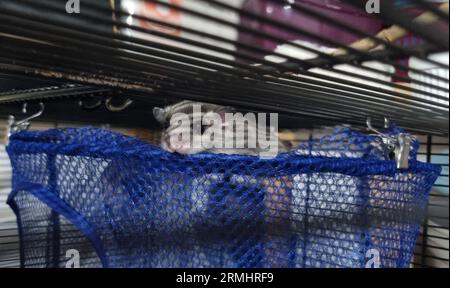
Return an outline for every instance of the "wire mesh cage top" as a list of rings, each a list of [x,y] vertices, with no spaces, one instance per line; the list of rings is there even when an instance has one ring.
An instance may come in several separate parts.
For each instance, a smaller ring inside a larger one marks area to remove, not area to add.
[[[408,169],[397,169],[394,161],[389,161],[380,149],[378,138],[343,128],[317,141],[310,141],[293,151],[268,159],[251,156],[213,154],[180,155],[169,153],[140,140],[100,129],[82,128],[78,129],[55,129],[42,132],[22,132],[12,135],[8,150],[13,168],[13,190],[8,201],[18,217],[21,243],[21,262],[23,267],[65,267],[67,250],[76,249],[80,254],[81,266],[126,267],[366,267],[369,258],[376,254],[379,267],[407,267],[410,262],[430,189],[440,171],[438,167],[414,160],[418,145],[414,144]]]

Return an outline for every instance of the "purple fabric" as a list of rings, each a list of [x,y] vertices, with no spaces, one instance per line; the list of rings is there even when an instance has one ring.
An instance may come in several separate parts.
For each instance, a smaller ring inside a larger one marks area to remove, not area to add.
[[[291,25],[339,42],[343,44],[349,44],[361,38],[357,35],[350,33],[339,28],[301,13],[294,9],[286,9],[279,2],[271,0],[248,0],[243,4],[243,9],[274,20],[284,22]],[[339,21],[348,23],[364,31],[375,34],[382,29],[383,23],[378,19],[364,12],[346,4],[338,0],[296,0],[296,3],[324,14],[330,16]],[[296,40],[305,40],[324,45],[329,46],[314,39],[310,39],[304,35],[278,28],[273,25],[261,23],[242,15],[240,25],[282,38],[284,42]],[[239,42],[258,46],[267,49],[274,50],[280,43],[254,35],[243,32],[239,34]]]

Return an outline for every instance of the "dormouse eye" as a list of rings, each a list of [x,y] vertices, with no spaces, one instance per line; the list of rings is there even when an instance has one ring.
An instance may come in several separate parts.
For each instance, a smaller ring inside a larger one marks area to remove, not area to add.
[[[153,110],[153,114],[155,118],[159,123],[164,124],[165,124],[166,120],[165,114],[165,110],[162,108],[158,107],[154,107]]]
[[[205,132],[207,128],[208,127],[206,127],[203,125],[201,125],[201,134],[203,135]]]

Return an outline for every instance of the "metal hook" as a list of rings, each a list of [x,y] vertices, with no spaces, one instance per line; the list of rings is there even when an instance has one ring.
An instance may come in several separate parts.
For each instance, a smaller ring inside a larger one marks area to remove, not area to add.
[[[86,105],[86,103],[82,100],[81,99],[78,103],[79,107],[80,107],[85,110],[92,111],[90,110],[94,110],[98,108],[102,105],[102,100],[98,100],[94,103],[91,105]]]
[[[384,127],[385,129],[389,129],[390,127],[390,120],[386,117],[384,117]]]
[[[9,127],[8,128],[8,139],[11,134],[12,134],[19,131],[27,130],[31,124],[30,121],[42,115],[44,111],[45,107],[43,103],[41,102],[39,103],[40,107],[40,110],[34,114],[26,118],[16,122],[14,116],[10,115],[9,119],[8,120]],[[24,103],[22,107],[22,111],[23,113],[27,113],[27,103]]]
[[[403,133],[399,133],[399,134],[395,136],[387,135],[381,132],[373,127],[371,122],[372,118],[368,117],[366,122],[368,129],[373,132],[377,135],[380,136],[383,142],[387,147],[389,154],[392,153],[394,154],[394,159],[391,159],[396,161],[396,165],[398,169],[407,169],[409,166],[409,159],[411,148],[412,140],[411,136]],[[386,129],[390,127],[389,121],[385,116],[384,121],[384,126]]]
[[[105,105],[108,110],[112,112],[118,112],[122,111],[132,104],[133,102],[134,101],[128,98],[122,105],[118,106],[116,106],[112,105],[111,100],[112,102],[112,97],[110,97],[105,101]]]
[[[41,102],[39,103],[40,107],[40,110],[34,114],[24,119],[14,123],[13,126],[18,127],[19,129],[23,127],[26,129],[29,127],[30,123],[30,121],[42,115],[44,111],[45,107],[45,105]],[[22,112],[25,113],[27,113],[27,103],[24,103],[22,108]]]
[[[394,137],[385,134],[380,131],[372,126],[372,119],[371,117],[367,117],[366,121],[367,129],[370,131],[374,132],[375,135],[379,136],[384,144],[387,145],[388,152],[386,153],[388,154],[393,151],[394,151],[396,145],[397,139]],[[384,121],[384,123],[385,127],[389,125],[389,121],[385,116]]]
[[[368,130],[369,130],[380,136],[385,137],[386,137],[390,138],[391,137],[383,133],[377,129],[372,126],[372,118],[367,116],[366,123]],[[389,119],[386,117],[384,117],[384,128],[389,128],[390,124]]]

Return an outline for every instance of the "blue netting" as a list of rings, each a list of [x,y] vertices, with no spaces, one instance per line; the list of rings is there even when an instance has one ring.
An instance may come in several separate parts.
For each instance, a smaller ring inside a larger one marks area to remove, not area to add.
[[[100,129],[84,128],[80,129],[56,129],[43,132],[20,132],[11,137],[8,149],[13,168],[13,189],[8,202],[17,214],[20,231],[22,265],[26,267],[56,267],[65,265],[67,249],[78,249],[82,266],[135,267],[365,267],[369,251],[378,250],[382,267],[407,267],[411,259],[428,194],[440,171],[439,167],[415,161],[416,143],[412,152],[409,170],[397,170],[393,161],[388,160],[378,138],[343,129],[321,139],[301,145],[297,150],[269,159],[247,156],[208,154],[185,156],[166,152],[140,140]]]

